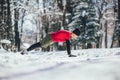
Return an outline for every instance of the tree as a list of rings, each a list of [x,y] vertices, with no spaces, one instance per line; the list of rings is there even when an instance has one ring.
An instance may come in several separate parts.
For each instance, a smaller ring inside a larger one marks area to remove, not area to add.
[[[19,10],[20,9],[16,8],[14,10],[14,19],[15,17],[14,22],[14,26],[15,38],[15,45],[18,51],[20,51],[20,40],[18,27],[19,14]],[[17,2],[14,2],[14,6],[16,7],[17,6]]]
[[[118,21],[116,21],[117,23],[116,27],[117,27],[115,31],[115,37],[114,35],[115,39],[113,40],[117,41],[118,39],[118,47],[120,47],[120,0],[118,0],[116,1],[117,5],[117,6],[115,10],[117,11],[118,19],[117,17]]]
[[[120,21],[120,0],[118,0],[118,18]]]
[[[96,15],[96,10],[94,9],[93,2],[91,0],[89,1],[85,0],[81,1],[78,0],[74,2],[73,18],[71,19],[73,19],[72,24],[73,22],[73,28],[79,28],[81,33],[79,38],[79,42],[81,42],[82,46],[82,48],[92,48],[92,42],[96,43],[97,44],[98,35],[96,35],[99,29],[99,20]]]
[[[105,48],[109,48],[113,46],[114,45],[113,41],[114,43],[114,39],[112,38],[114,38],[114,34],[116,30],[115,31],[116,27],[115,25],[116,23],[115,24],[116,20],[115,18],[116,18],[115,6],[116,8],[115,3],[116,5],[116,0],[99,0],[101,1],[97,1],[95,2],[98,16],[100,21],[100,26],[101,34],[103,35],[100,39],[100,47],[103,48],[104,47]]]
[[[6,39],[7,40],[12,41],[13,39],[12,27],[11,22],[11,18],[10,5],[10,0],[1,0],[0,3],[0,40]],[[6,44],[5,43],[4,47],[8,48],[8,45]],[[9,46],[11,46],[10,44]],[[7,50],[8,50],[8,49],[7,48]]]
[[[1,32],[0,30],[1,35],[1,39],[6,39],[11,40],[12,36],[12,32],[11,19],[10,6],[10,1],[8,0],[1,0],[0,3],[0,15],[1,13],[0,18],[1,18],[0,20],[1,30],[0,28]]]

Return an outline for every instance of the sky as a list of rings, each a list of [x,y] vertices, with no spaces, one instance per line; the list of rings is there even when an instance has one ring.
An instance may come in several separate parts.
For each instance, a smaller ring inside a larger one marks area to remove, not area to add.
[[[76,57],[68,57],[67,52],[65,51],[44,52],[36,51],[32,51],[27,55],[21,55],[20,52],[12,53],[14,52],[8,52],[2,49],[0,49],[0,80],[41,80],[120,80],[120,52],[120,48],[113,48],[111,49],[90,49],[76,50],[72,50],[72,54],[74,54],[78,56]]]

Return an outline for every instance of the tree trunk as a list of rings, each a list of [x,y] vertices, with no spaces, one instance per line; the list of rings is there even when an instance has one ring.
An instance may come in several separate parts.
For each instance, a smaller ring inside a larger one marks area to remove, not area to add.
[[[8,27],[7,30],[7,39],[10,39],[12,36],[11,32],[12,33],[11,18],[10,7],[10,2],[11,1],[7,0],[7,22],[6,23]]]
[[[118,0],[118,18],[120,22],[120,0]]]
[[[87,43],[87,49],[92,48],[92,44],[91,43]]]
[[[13,22],[15,22],[14,26],[15,36],[15,46],[19,52],[20,50],[20,41],[18,28],[18,24],[19,14],[19,10],[18,9],[14,9],[14,15],[15,21]],[[14,5],[17,6],[15,1]]]
[[[12,31],[11,20],[10,7],[10,1],[8,0],[0,0],[0,38],[2,39],[6,39],[11,40],[12,36],[12,33],[11,35]]]
[[[110,48],[113,48],[114,47],[114,38],[115,38],[115,35],[113,34],[112,43],[111,43],[111,47]],[[117,26],[116,24],[114,29],[114,32],[113,33],[115,33]],[[116,48],[118,45],[116,45]],[[117,24],[117,23],[116,23]]]
[[[65,30],[66,26],[66,6],[65,4],[63,11],[63,15],[62,26]]]
[[[118,24],[120,24],[120,0],[118,0]],[[120,36],[118,39],[119,46],[120,48]]]
[[[107,43],[108,45],[107,39],[108,35],[107,37],[108,33],[107,35],[107,21],[106,21],[104,26],[105,28],[105,48],[107,48]]]
[[[4,1],[5,0],[0,0],[0,39],[3,39],[4,25],[3,27],[4,24],[3,21],[4,20],[3,15],[4,13],[2,12],[4,11],[3,8],[4,3],[3,5]]]

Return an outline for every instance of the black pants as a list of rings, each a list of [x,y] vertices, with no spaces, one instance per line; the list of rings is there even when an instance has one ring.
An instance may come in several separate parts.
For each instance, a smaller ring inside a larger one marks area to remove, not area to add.
[[[55,42],[52,41],[51,34],[47,34],[49,35],[45,35],[47,36],[41,40],[41,41],[34,44],[30,46],[27,50],[28,51],[30,51],[34,49],[39,47],[44,48],[46,48]]]
[[[41,45],[39,41],[38,43],[36,43],[30,46],[27,50],[28,51],[30,51],[36,48],[41,47]]]

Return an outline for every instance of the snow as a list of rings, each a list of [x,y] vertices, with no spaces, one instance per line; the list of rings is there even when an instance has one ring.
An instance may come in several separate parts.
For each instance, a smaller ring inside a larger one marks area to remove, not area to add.
[[[2,39],[4,40],[0,40],[0,44],[1,43],[11,44],[11,41],[6,39]]]
[[[73,19],[75,19],[80,17],[80,14],[77,15],[72,18]]]
[[[83,10],[82,15],[82,17],[85,17],[86,13],[87,14],[85,10]]]
[[[99,27],[99,24],[93,21],[91,21],[85,25],[88,25],[86,26],[93,25],[98,25]]]
[[[120,48],[113,48],[111,49],[94,49],[72,50],[72,54],[74,54],[78,56],[79,57],[68,57],[66,51],[46,52],[32,51],[27,55],[22,55],[18,54],[21,52],[12,53],[14,52],[8,52],[2,49],[0,49],[0,80],[40,80],[120,80],[120,52]]]

